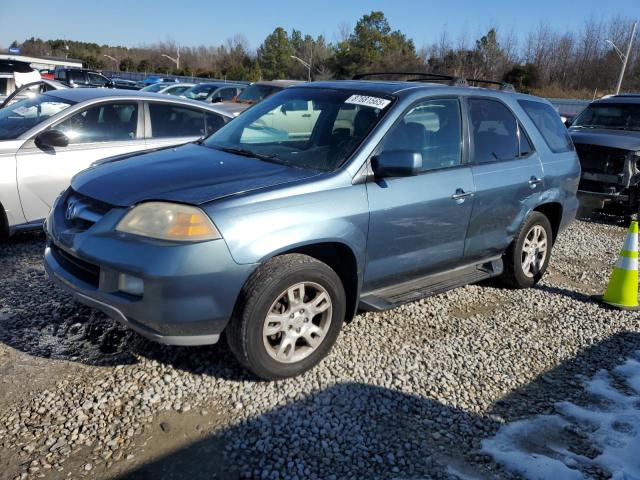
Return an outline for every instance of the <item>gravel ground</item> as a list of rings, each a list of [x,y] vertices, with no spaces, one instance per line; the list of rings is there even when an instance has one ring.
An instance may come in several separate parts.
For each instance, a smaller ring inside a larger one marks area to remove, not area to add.
[[[0,283],[0,478],[397,478],[516,478],[480,452],[482,439],[495,435],[501,425],[530,415],[552,413],[559,401],[587,402],[580,380],[603,368],[612,368],[640,347],[640,313],[609,310],[591,302],[588,295],[602,291],[624,237],[625,227],[605,220],[575,222],[556,243],[548,275],[536,289],[515,291],[504,289],[491,282],[462,288],[383,313],[364,313],[346,326],[328,360],[299,378],[274,383],[258,382],[238,368],[224,344],[203,348],[163,347],[144,340],[96,312],[79,305],[48,282],[41,266],[42,235],[21,235],[0,248],[3,277]],[[593,470],[594,478],[607,478],[610,472]]]

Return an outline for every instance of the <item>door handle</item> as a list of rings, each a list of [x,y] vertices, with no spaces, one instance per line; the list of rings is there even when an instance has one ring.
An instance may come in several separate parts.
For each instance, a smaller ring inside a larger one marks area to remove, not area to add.
[[[542,179],[538,178],[535,176],[531,176],[531,177],[528,182],[528,184],[532,187],[530,188],[535,188],[538,184],[542,183]]]
[[[302,114],[302,117],[309,118],[311,117],[311,114]]]
[[[473,192],[465,192],[462,188],[458,188],[455,193],[451,195],[451,199],[455,200],[458,203],[462,203],[466,200],[465,199],[473,196]]]

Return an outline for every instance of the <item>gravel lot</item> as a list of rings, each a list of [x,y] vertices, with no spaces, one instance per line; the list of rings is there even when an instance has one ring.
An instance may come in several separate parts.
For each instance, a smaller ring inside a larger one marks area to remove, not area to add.
[[[1,279],[0,284],[0,477],[5,478],[397,478],[515,478],[480,451],[483,439],[493,436],[504,423],[537,414],[554,413],[554,403],[567,400],[579,405],[590,400],[579,379],[593,376],[598,369],[611,369],[640,348],[640,313],[607,310],[591,302],[588,295],[602,291],[624,237],[625,227],[608,220],[577,221],[556,243],[548,275],[535,290],[511,291],[489,283],[462,288],[380,314],[362,314],[346,326],[328,360],[300,378],[274,383],[258,382],[238,368],[224,343],[209,348],[160,347],[123,329],[104,316],[74,302],[48,282],[41,266],[42,235],[21,235],[0,248]],[[587,473],[596,478],[608,478],[609,472],[596,469]],[[571,448],[591,456],[578,441]]]

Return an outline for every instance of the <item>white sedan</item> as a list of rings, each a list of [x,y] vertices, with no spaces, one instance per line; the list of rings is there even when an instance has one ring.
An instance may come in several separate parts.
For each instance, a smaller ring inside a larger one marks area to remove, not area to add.
[[[0,240],[20,230],[39,228],[58,194],[67,188],[73,175],[104,158],[190,142],[211,134],[229,121],[233,116],[213,105],[169,96],[113,89],[65,89],[52,91],[16,102],[0,110]]]

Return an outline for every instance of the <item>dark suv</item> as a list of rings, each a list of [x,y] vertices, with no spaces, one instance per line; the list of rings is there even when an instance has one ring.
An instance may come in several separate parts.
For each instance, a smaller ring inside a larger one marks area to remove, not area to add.
[[[602,210],[609,213],[627,215],[638,212],[640,205],[640,95],[614,95],[592,102],[572,123],[569,130],[577,151],[582,169],[579,193],[582,206],[588,209]]]
[[[527,95],[466,86],[459,78],[440,85],[442,78],[420,74],[423,82],[347,81],[308,83],[290,87],[261,101],[209,137],[197,142],[107,162],[75,175],[70,188],[57,199],[46,222],[47,244],[44,263],[49,275],[82,302],[99,309],[151,339],[168,344],[197,345],[216,343],[223,331],[237,360],[258,375],[270,379],[296,375],[312,367],[329,352],[343,325],[358,309],[382,310],[489,277],[498,277],[514,288],[532,287],[544,276],[556,236],[575,218],[580,167],[567,130],[549,101]],[[307,105],[309,114],[291,122],[292,111]]]
[[[72,68],[63,67],[55,69],[54,79],[70,87],[102,87],[113,88],[114,86],[113,82],[103,75],[95,71],[88,69]]]

